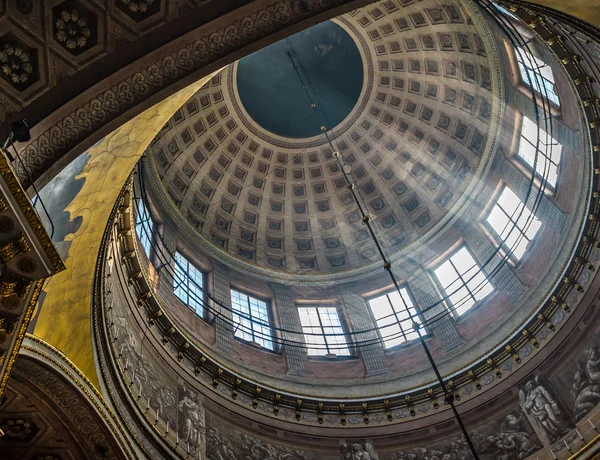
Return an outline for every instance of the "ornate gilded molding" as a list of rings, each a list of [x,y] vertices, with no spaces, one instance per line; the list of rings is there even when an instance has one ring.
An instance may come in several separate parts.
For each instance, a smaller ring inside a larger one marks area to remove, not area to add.
[[[32,248],[24,234],[20,233],[9,241],[0,246],[0,263],[5,264],[14,259],[18,255],[28,251]]]
[[[0,233],[4,235],[4,241],[0,246],[0,263],[2,270],[0,277],[0,350],[3,354],[0,370],[0,399],[4,391],[17,355],[33,313],[45,279],[64,269],[65,267],[49,236],[46,232],[33,206],[18,180],[3,151],[0,150],[0,225]]]
[[[23,315],[21,325],[17,332],[16,338],[12,347],[7,353],[8,358],[6,366],[0,380],[0,398],[5,390],[9,378],[20,348],[24,338],[40,294],[43,286],[43,280],[37,280],[33,286],[29,301]]]
[[[45,230],[37,213],[32,205],[15,172],[7,160],[5,153],[0,148],[0,176],[6,183],[12,195],[15,199],[27,222],[38,240],[41,244],[47,256],[51,262],[56,272],[63,271],[65,267],[49,236]],[[0,202],[0,211],[8,209],[8,204],[5,197]]]

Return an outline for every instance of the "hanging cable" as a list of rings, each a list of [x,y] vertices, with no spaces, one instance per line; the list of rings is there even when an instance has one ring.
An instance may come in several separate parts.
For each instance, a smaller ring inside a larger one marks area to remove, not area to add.
[[[479,459],[478,455],[466,428],[454,403],[454,394],[448,388],[437,366],[421,331],[421,324],[415,319],[401,293],[400,286],[396,277],[392,269],[392,265],[386,256],[381,243],[376,235],[370,218],[365,211],[356,193],[354,185],[350,180],[342,162],[339,152],[335,149],[328,133],[330,128],[323,124],[321,129],[331,149],[341,171],[347,187],[351,194],[361,216],[363,224],[367,227],[369,233],[375,245],[383,263],[383,268],[389,275],[397,293],[402,301],[406,312],[412,324],[412,327],[416,332],[422,347],[441,387],[444,395],[444,400],[451,408],[462,432],[475,460]],[[305,90],[312,108],[316,107],[316,101],[313,101],[308,92],[307,87],[300,73],[291,53],[287,53],[292,63],[301,84]],[[325,112],[324,108],[321,107],[321,111]]]

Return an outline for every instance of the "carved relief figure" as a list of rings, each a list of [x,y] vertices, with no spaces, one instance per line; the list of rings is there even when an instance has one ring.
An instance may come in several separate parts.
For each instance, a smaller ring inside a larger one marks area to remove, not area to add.
[[[371,444],[367,443],[352,442],[351,444],[342,444],[342,460],[379,460],[379,457]]]
[[[561,410],[556,399],[548,388],[544,385],[539,376],[536,376],[528,381],[523,389],[519,393],[519,397],[523,411],[532,418],[547,436],[552,443],[556,442],[560,437],[569,432],[569,426],[564,415]]]
[[[430,448],[418,448],[407,451],[398,452],[396,455],[397,460],[471,460],[473,457],[465,439],[461,437],[462,438],[453,438],[443,446]]]
[[[236,450],[230,440],[223,436],[217,428],[212,427],[208,429],[207,438],[207,448],[206,450],[207,458],[211,460],[237,460]]]
[[[287,447],[276,445],[272,445],[267,442],[242,433],[226,432],[229,430],[220,430],[212,425],[207,432],[207,445],[206,452],[208,460],[307,460],[304,451]]]
[[[600,353],[597,346],[593,346],[585,351],[586,362],[577,361],[577,369],[573,377],[573,381],[571,389],[571,395],[574,400],[574,406],[573,410],[576,421],[580,420],[596,406],[600,401]]]
[[[516,414],[508,414],[502,423],[499,432],[494,435],[487,436],[485,440],[481,445],[481,451],[486,452],[493,453],[495,458],[499,460],[521,460],[525,458],[542,447],[539,443],[536,438],[530,435],[523,426],[523,413],[519,412]]]
[[[303,451],[281,446],[274,446],[264,441],[242,433],[241,435],[243,456],[240,458],[246,458],[249,460],[307,460]]]
[[[126,380],[134,382],[135,387],[131,390],[136,394],[141,394],[142,401],[149,400],[148,404],[153,409],[158,411],[162,420],[167,421],[174,427],[177,423],[177,387],[175,383],[169,376],[162,373],[148,350],[142,350],[143,341],[135,335],[136,328],[129,323],[130,317],[125,315],[114,307],[111,319],[114,324],[113,336],[116,340],[114,347],[119,356],[121,368],[125,369]]]
[[[204,412],[203,405],[196,393],[191,390],[181,385],[180,390],[180,400],[178,406],[178,417],[181,424],[180,432],[182,441],[187,444],[194,447],[201,446],[204,440],[205,429]]]
[[[470,433],[471,439],[481,458],[501,460],[522,460],[542,448],[542,444],[535,434],[533,429],[522,411],[518,410],[498,419],[479,426]],[[421,448],[413,448],[396,453],[395,460],[471,460],[473,457],[465,439],[461,437],[447,440],[440,443],[433,443]]]

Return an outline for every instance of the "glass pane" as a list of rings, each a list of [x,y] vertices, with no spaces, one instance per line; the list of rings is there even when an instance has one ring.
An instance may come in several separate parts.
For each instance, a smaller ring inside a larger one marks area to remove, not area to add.
[[[380,329],[380,333],[383,340],[386,348],[390,348],[405,342],[405,338],[399,326],[396,323],[395,325],[391,325],[384,328]]]
[[[446,288],[454,282],[458,278],[458,274],[450,262],[446,261],[439,267],[434,271],[435,274],[438,278],[442,286],[442,287]]]
[[[497,206],[495,206],[487,217],[487,221],[490,225],[492,229],[494,229],[499,236],[504,237],[510,227],[510,222],[508,216]]]
[[[231,288],[230,292],[232,307],[233,310],[239,312],[240,322],[244,329],[244,332],[236,332],[235,336],[248,341],[252,341],[268,349],[273,350],[274,346],[266,302],[235,290]],[[304,317],[309,313],[305,312]]]
[[[515,194],[511,189],[505,186],[496,204],[487,219],[488,222],[498,235],[499,234],[507,250],[511,251],[511,256],[519,261],[526,251],[529,240],[533,239],[541,226],[541,223]],[[509,221],[509,216],[512,222]]]
[[[392,306],[385,295],[371,300],[370,299],[369,303],[371,310],[375,319],[378,320],[381,318],[388,317],[393,314]]]
[[[455,267],[458,272],[462,275],[466,274],[472,267],[476,265],[474,259],[465,247],[463,247],[450,258]]]
[[[412,323],[414,318],[415,322],[421,323],[411,298],[406,288],[402,288],[399,295],[398,291],[393,291],[370,300],[369,305],[375,319],[379,334],[386,348],[390,348],[400,344],[406,341],[406,334],[412,332],[410,340],[419,337],[412,328]],[[410,319],[409,311],[413,318]]]
[[[462,281],[457,281],[445,287],[445,292],[456,313],[460,315],[472,307],[476,300],[482,299],[493,291],[493,287],[490,285],[481,269],[477,264],[467,248],[463,247],[449,258],[456,266],[462,277]],[[448,261],[443,264],[442,265],[448,264]],[[443,286],[444,283],[440,280]]]
[[[203,316],[203,309],[204,293],[202,292],[203,282],[203,274],[198,270],[186,259],[180,253],[176,252],[175,256],[174,285],[174,294],[184,303],[193,309],[199,316]]]

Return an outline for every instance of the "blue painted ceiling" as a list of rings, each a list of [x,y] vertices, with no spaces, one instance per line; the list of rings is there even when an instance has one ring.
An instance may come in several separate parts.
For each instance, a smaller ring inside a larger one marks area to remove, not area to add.
[[[322,134],[321,125],[331,129],[341,123],[349,114],[357,103],[363,84],[363,63],[359,52],[353,40],[344,29],[332,22],[328,21],[258,51],[240,60],[238,65],[237,84],[239,95],[244,108],[257,124],[275,134],[290,138],[306,138]]]

